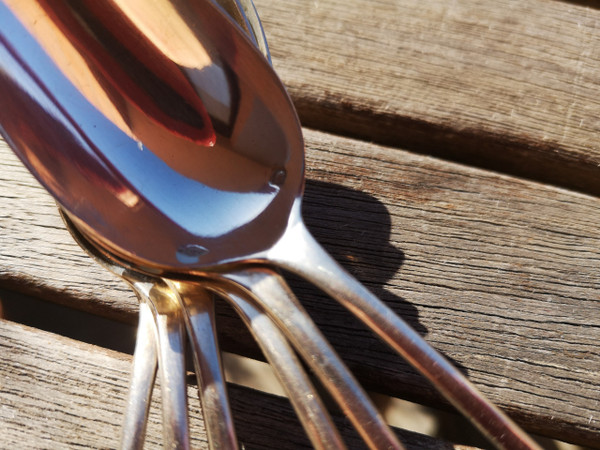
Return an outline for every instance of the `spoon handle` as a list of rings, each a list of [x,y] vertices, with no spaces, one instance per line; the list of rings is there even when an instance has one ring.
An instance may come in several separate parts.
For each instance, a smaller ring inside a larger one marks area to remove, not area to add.
[[[217,291],[220,295],[231,303],[255,338],[268,362],[274,370],[297,414],[299,419],[314,447],[319,450],[344,450],[346,447],[313,385],[307,376],[300,362],[283,334],[254,298],[235,286],[229,285],[218,287]]]
[[[310,233],[302,222],[298,222],[269,253],[269,260],[309,280],[338,301],[369,327],[429,380],[443,395],[481,430],[498,448],[510,450],[541,448],[508,417],[489,401],[450,363],[405,322],[335,261],[320,245]]]
[[[370,399],[309,316],[281,276],[271,269],[263,268],[249,268],[219,275],[246,290],[246,295],[258,302],[273,321],[277,324],[339,405],[369,447],[373,449],[400,449],[404,448],[372,403]]]
[[[156,283],[147,294],[151,302],[157,330],[157,342],[160,379],[162,396],[163,428],[165,448],[190,449],[190,444],[187,401],[187,389],[184,345],[185,341],[185,334],[183,313],[174,294],[167,286]]]
[[[173,291],[178,292],[185,315],[186,326],[194,357],[194,362],[203,414],[207,431],[210,448],[223,450],[239,448],[235,430],[232,412],[230,407],[216,331],[213,295],[202,287],[190,283],[166,281]]]
[[[128,398],[122,431],[120,448],[124,450],[141,450],[144,444],[148,414],[157,370],[158,360],[156,345],[156,328],[149,304],[140,297],[139,318],[136,343],[133,360],[133,364],[130,381]]]

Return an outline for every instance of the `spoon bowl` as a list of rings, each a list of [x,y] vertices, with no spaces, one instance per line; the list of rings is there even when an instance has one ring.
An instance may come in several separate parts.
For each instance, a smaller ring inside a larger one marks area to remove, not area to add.
[[[79,2],[9,2],[10,8],[0,3],[0,60],[4,69],[0,92],[5,106],[0,113],[3,134],[29,169],[53,195],[77,225],[114,252],[155,271],[180,271],[247,259],[270,248],[285,231],[294,201],[302,189],[304,172],[302,135],[296,113],[286,92],[264,56],[228,16],[210,1],[156,2],[156,8],[149,8],[142,2],[125,2],[120,6],[91,0]],[[58,51],[52,44],[58,40],[62,45]],[[166,30],[161,35],[153,31],[158,27]]]

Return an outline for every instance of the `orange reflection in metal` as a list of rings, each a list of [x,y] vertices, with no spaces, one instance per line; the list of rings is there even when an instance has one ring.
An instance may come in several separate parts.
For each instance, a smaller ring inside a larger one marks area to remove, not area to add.
[[[202,67],[212,64],[209,55],[197,40],[184,41],[192,33],[166,1],[154,1],[161,7],[157,10],[140,1],[127,3],[110,1],[82,0],[75,2],[52,2],[44,0],[33,2],[9,0],[9,6],[43,46],[59,68],[89,101],[122,130],[132,137],[138,137],[130,118],[141,113],[149,118],[157,125],[183,138],[204,146],[213,146],[216,138],[209,115],[183,70],[181,63]],[[170,34],[157,33],[157,29],[170,30]]]

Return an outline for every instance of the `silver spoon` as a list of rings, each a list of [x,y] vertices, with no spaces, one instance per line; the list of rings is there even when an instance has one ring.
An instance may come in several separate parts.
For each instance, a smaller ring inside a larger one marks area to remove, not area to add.
[[[313,419],[308,418],[303,421],[310,435],[312,429],[320,430],[316,446],[320,448],[330,442],[334,443],[338,442],[337,447],[339,447],[339,439],[335,437],[334,428],[327,424],[324,420],[320,419],[316,426],[311,426],[310,420],[319,419],[318,408],[309,404],[311,403],[301,399],[315,397],[311,392],[305,389],[304,395],[292,395],[296,404],[301,406],[299,413],[301,418],[308,412]],[[370,441],[383,441],[386,437],[391,435],[386,425],[376,411],[370,404],[367,397],[363,392],[360,396],[356,394],[346,396],[350,400],[357,399],[353,402],[360,411],[367,411],[367,414],[353,414],[352,417],[362,417],[364,420],[364,425],[358,421],[358,428],[363,429],[370,430],[374,438]],[[350,376],[346,382],[352,381],[355,386],[347,386],[346,391],[350,393],[362,392],[356,383]],[[399,448],[399,445],[393,436],[388,443],[391,442],[395,448]],[[296,389],[295,394],[302,392]],[[203,373],[199,369],[197,373]],[[342,379],[338,375],[337,379]],[[192,341],[196,342],[197,338]]]
[[[283,86],[263,56],[219,8],[207,0],[159,2],[152,8],[137,8],[135,2],[124,5],[88,1],[43,5],[57,37],[66,42],[59,55],[47,44],[53,35],[15,26],[10,10],[2,11],[1,57],[5,68],[4,87],[7,104],[24,110],[30,121],[5,113],[0,117],[4,134],[15,151],[87,234],[100,244],[149,272],[199,274],[213,270],[229,270],[241,263],[261,262],[278,265],[303,275],[341,302],[429,379],[441,393],[478,426],[500,448],[537,448],[536,444],[479,393],[465,377],[388,308],[343,269],[317,243],[304,227],[300,213],[304,173],[303,141],[298,119]],[[28,129],[45,122],[48,129],[43,143]],[[10,7],[27,24],[28,10],[17,2]],[[55,183],[58,175],[70,188],[66,191]],[[73,190],[88,201],[83,202],[73,196]]]
[[[245,33],[253,42],[260,51],[267,59],[270,64],[271,60],[270,53],[262,24],[252,0],[215,0],[228,14],[242,29]]]
[[[156,347],[157,332],[152,312],[147,301],[143,300],[141,294],[136,292],[139,302],[138,326],[129,386],[128,396],[121,435],[120,449],[142,449],[144,445],[148,417],[152,392],[158,364],[158,357]]]

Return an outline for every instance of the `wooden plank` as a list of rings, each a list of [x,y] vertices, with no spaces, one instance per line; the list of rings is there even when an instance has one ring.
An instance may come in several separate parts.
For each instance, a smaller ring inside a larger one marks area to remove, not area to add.
[[[305,215],[310,228],[331,253],[466,373],[487,395],[531,431],[587,445],[598,445],[600,406],[598,402],[600,356],[597,345],[600,337],[600,283],[597,266],[600,260],[599,199],[401,151],[306,130],[308,179]],[[132,318],[136,303],[123,284],[98,269],[71,241],[55,211],[53,201],[35,183],[6,148],[1,149],[0,218],[0,280],[6,286],[101,314]],[[369,390],[439,404],[439,398],[425,382],[341,308],[302,282],[292,284],[316,321]],[[221,309],[220,326],[227,350],[251,354],[256,351],[241,325],[225,309]]]
[[[595,342],[600,338],[598,270],[600,235],[596,222],[600,212],[600,199],[405,153],[321,135],[310,141],[309,178],[319,182],[308,188],[306,211],[313,231],[339,261],[346,261],[348,268],[461,368],[493,400],[532,430],[598,446],[598,389],[600,381],[600,356]],[[337,337],[339,330],[330,323],[340,316],[339,329],[345,326],[341,314],[323,311],[319,324],[331,331],[330,338],[344,348],[344,355],[362,379],[368,380],[368,372],[399,372],[393,378],[378,377],[375,383],[388,392],[394,392],[394,383],[407,383],[399,391],[416,393],[424,389],[420,379],[402,375],[391,354],[373,345],[359,345],[349,332]],[[382,351],[373,364],[363,367],[372,351]]]
[[[600,10],[595,2],[568,2],[541,0],[468,0],[449,2],[444,0],[310,1],[293,3],[256,0],[271,47],[275,67],[291,92],[305,126],[445,157],[599,195],[600,131],[600,47],[594,44],[600,39]]]
[[[0,320],[0,425],[3,431],[0,440],[1,448],[118,448],[121,424],[125,405],[131,357],[13,323]],[[230,384],[230,393],[239,440],[246,449],[307,449],[311,447],[287,400]],[[195,386],[188,389],[192,443],[193,448],[208,448],[205,432]],[[160,389],[156,389],[151,408],[145,448],[161,448],[162,440],[160,402]],[[453,445],[415,433],[398,432],[409,449],[431,448],[436,450],[467,448]],[[361,442],[340,416],[336,419],[350,448],[362,448]]]

